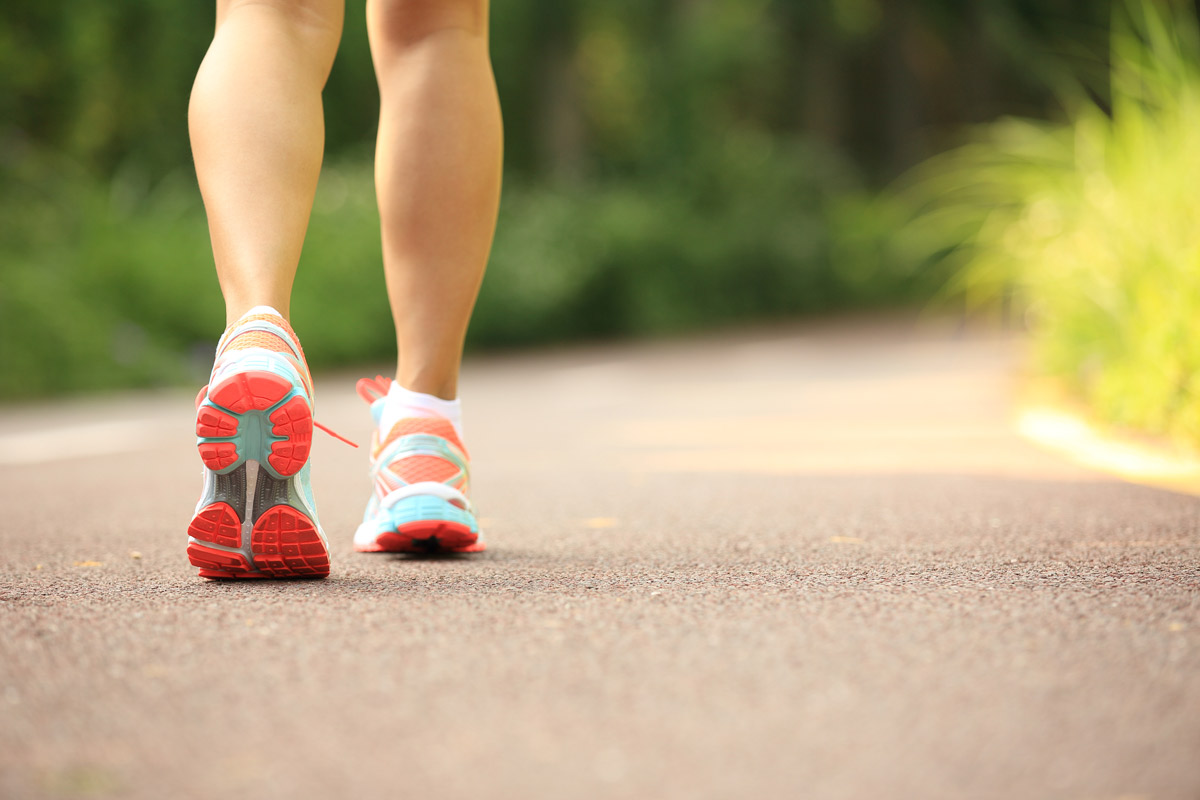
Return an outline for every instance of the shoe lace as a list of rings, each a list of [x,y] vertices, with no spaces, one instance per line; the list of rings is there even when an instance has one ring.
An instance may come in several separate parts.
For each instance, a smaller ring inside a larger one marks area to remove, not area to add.
[[[337,433],[328,427],[313,419],[314,426],[318,428],[330,436],[347,444],[354,448],[359,448],[359,445],[351,440]]]
[[[384,397],[388,394],[392,380],[389,378],[378,374],[374,379],[368,378],[363,378],[358,380],[356,386],[356,390],[361,399],[370,404]]]

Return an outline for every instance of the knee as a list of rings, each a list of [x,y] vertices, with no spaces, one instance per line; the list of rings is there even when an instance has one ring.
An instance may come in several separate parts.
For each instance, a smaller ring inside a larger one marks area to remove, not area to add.
[[[488,10],[488,0],[368,0],[368,24],[372,40],[380,46],[403,47],[414,45],[431,36],[450,30],[486,39]]]
[[[341,37],[344,13],[344,0],[225,0],[219,5],[218,26],[232,15],[249,10],[268,13],[318,52],[335,51]]]

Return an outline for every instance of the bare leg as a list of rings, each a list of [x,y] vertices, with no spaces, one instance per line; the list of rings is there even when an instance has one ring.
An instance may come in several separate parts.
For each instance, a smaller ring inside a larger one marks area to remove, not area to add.
[[[216,267],[230,324],[255,305],[270,305],[287,316],[295,271],[298,263],[320,169],[324,143],[322,93],[341,34],[344,0],[287,0],[265,1],[217,0],[217,31],[195,80],[189,110],[189,128],[199,184],[207,212]]]
[[[455,398],[464,337],[490,249],[499,201],[502,152],[501,119],[487,41],[487,0],[367,0],[368,30],[382,102],[376,157],[376,178],[387,286],[396,326],[398,353],[397,380],[404,388],[448,399]]]

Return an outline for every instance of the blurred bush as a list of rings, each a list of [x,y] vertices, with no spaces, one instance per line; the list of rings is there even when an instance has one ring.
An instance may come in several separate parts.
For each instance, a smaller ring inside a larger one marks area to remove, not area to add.
[[[867,305],[920,302],[941,284],[934,251],[895,234],[904,222],[904,199],[873,189],[935,147],[964,120],[988,119],[1004,108],[1047,114],[1048,86],[1069,62],[1073,74],[1082,62],[1060,42],[1084,43],[1104,26],[1105,4],[1089,0],[912,0],[815,0],[511,0],[493,7],[491,45],[505,117],[506,183],[495,247],[467,344],[474,349],[576,338],[649,334]],[[13,0],[0,6],[0,61],[10,90],[0,94],[0,398],[202,379],[223,319],[202,210],[188,155],[185,112],[191,81],[212,33],[212,5],[155,0],[80,0],[69,5]],[[328,155],[301,264],[292,311],[314,367],[394,357],[369,165],[377,104],[361,3],[350,3],[343,40],[325,95]]]
[[[975,142],[934,159],[917,170],[906,197],[923,210],[905,236],[960,270],[952,288],[977,306],[1011,298],[1028,315],[1040,369],[1066,380],[1105,420],[1200,444],[1200,141],[1200,37],[1193,5],[1130,0],[1119,13],[1112,40],[1110,93],[1105,106],[1077,91],[1068,98],[1069,122],[1058,125],[1008,119],[983,129]]]
[[[168,383],[189,378],[185,355],[197,342],[206,340],[223,325],[223,313],[211,300],[215,286],[206,226],[191,176],[179,171],[153,182],[148,174],[132,169],[118,173],[111,181],[99,180],[65,161],[31,150],[0,162],[0,260],[3,264],[0,303],[0,396],[17,397],[80,389]]]
[[[800,312],[919,300],[938,288],[942,276],[897,256],[890,243],[901,209],[857,186],[851,169],[829,153],[759,137],[729,141],[699,168],[651,182],[626,178],[586,184],[537,185],[515,181],[506,188],[492,258],[469,334],[468,347],[520,345],[547,341],[662,333]],[[0,300],[0,395],[16,397],[71,390],[201,379],[223,322],[203,212],[190,174],[180,170],[157,180],[132,168],[105,182],[28,155],[3,174],[8,190],[0,195],[0,236],[5,264]],[[295,289],[292,314],[314,368],[394,357],[394,343],[384,285],[370,162],[351,158],[328,165],[322,175]]]
[[[743,320],[876,304],[914,302],[937,288],[940,277],[899,259],[890,247],[890,234],[900,214],[857,184],[847,165],[819,149],[752,136],[741,139],[731,136],[721,149],[680,175],[663,174],[652,180],[614,179],[587,187],[514,185],[507,187],[492,260],[470,332],[472,342],[508,345],[547,339],[671,332]]]

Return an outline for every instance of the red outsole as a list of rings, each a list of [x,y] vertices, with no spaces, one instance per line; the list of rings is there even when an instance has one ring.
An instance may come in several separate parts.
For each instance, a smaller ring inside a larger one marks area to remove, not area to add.
[[[288,476],[296,473],[304,466],[310,453],[313,427],[311,409],[302,397],[297,396],[272,413],[269,418],[273,425],[272,429],[275,436],[284,437],[285,441],[275,442],[272,446],[268,461],[273,468],[283,476]]]
[[[191,564],[200,569],[200,574],[206,577],[214,573],[220,573],[222,577],[251,577],[252,570],[244,556],[239,553],[233,553],[206,546],[200,542],[193,542],[188,544],[187,553]]]
[[[202,404],[197,411],[196,432],[200,438],[220,438],[236,436],[240,424],[237,416],[252,411],[262,411],[275,405],[293,391],[292,383],[280,375],[263,371],[250,371],[230,376],[207,389],[208,399],[233,413]],[[306,463],[310,455],[313,427],[311,407],[303,397],[296,396],[270,414],[272,433],[284,441],[275,441],[265,459],[280,477],[289,477],[297,473]],[[208,442],[199,443],[198,450],[202,461],[209,470],[220,471],[237,463],[240,457],[255,458],[250,454],[240,454],[234,441]]]
[[[380,552],[425,553],[435,552],[458,553],[480,552],[486,549],[486,545],[479,539],[478,534],[467,527],[453,522],[438,520],[429,520],[409,523],[401,526],[394,532],[383,533],[376,537],[375,547],[355,548],[362,552]]]
[[[291,382],[283,376],[264,371],[248,371],[229,376],[217,384],[209,387],[208,396],[213,402],[235,413],[241,414],[253,410],[264,410],[276,404],[293,390]]]
[[[329,554],[312,521],[300,511],[289,506],[279,505],[268,509],[259,519],[252,530],[251,543],[255,566],[262,572],[274,577],[324,577],[328,575],[330,566]]]
[[[200,577],[226,579],[288,578],[324,578],[329,574],[330,564],[329,554],[312,521],[298,509],[282,505],[272,507],[259,518],[251,533],[252,565],[244,555],[220,549],[209,544],[239,545],[228,543],[230,535],[227,526],[238,519],[226,503],[214,503],[197,514],[189,528],[189,533],[196,541],[190,542],[187,551],[191,564],[198,568]],[[240,543],[240,524],[237,538]]]
[[[223,502],[217,502],[207,506],[194,517],[188,529],[189,536],[195,539],[238,549],[241,545],[241,522],[231,506]]]
[[[239,423],[237,418],[211,406],[200,406],[197,411],[196,433],[202,437],[231,437],[237,435]]]
[[[215,471],[227,468],[237,462],[238,456],[236,445],[232,442],[203,442],[198,445],[198,451],[203,462],[208,469]]]

